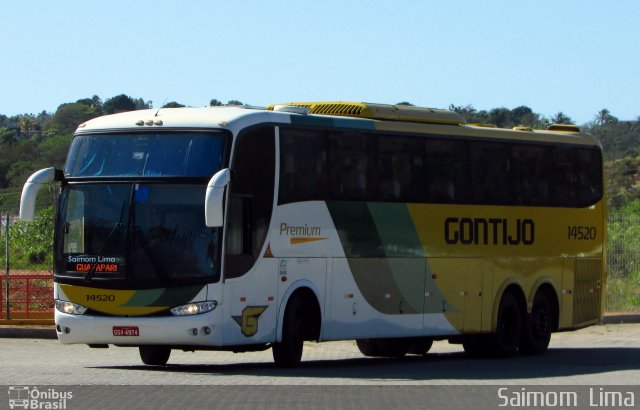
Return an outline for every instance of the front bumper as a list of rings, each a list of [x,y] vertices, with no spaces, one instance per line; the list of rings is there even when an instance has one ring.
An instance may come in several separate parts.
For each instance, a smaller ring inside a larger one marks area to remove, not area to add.
[[[204,314],[189,316],[153,317],[110,317],[83,315],[73,315],[60,312],[56,310],[55,315],[56,328],[58,339],[65,344],[111,344],[137,346],[143,345],[188,346],[220,346],[222,341],[221,326],[217,326],[218,322],[216,310]],[[139,331],[139,336],[114,336],[113,331],[114,326],[138,327]]]

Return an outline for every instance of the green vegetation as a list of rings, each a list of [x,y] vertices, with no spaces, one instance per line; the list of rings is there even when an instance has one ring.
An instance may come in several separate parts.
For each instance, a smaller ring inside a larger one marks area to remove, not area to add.
[[[11,267],[19,269],[46,270],[50,270],[53,265],[53,237],[54,215],[54,208],[50,206],[39,211],[33,222],[16,221],[12,221],[10,225],[10,259]],[[6,236],[3,231],[2,239],[0,237],[0,246],[2,250],[0,253],[0,259],[4,267],[5,259],[5,244]]]

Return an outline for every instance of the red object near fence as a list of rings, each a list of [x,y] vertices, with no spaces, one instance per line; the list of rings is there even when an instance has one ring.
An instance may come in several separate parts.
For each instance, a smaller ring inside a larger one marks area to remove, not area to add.
[[[10,319],[53,319],[54,315],[53,279],[52,275],[9,275],[9,309]],[[2,279],[2,291],[0,297],[0,319],[7,319],[5,295],[6,282],[4,276]]]

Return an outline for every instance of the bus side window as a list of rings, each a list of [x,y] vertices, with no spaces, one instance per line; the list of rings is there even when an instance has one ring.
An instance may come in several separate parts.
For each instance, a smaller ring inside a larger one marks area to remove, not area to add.
[[[380,135],[378,139],[377,163],[374,169],[377,179],[377,196],[373,199],[383,201],[420,202],[424,200],[424,189],[423,172],[424,165],[423,150],[421,149],[422,139],[414,137],[406,137],[395,135]]]
[[[546,205],[550,204],[550,174],[550,151],[549,147],[530,145],[513,145],[511,152],[512,157],[511,166],[511,179],[513,186],[514,205]]]
[[[594,148],[580,148],[576,150],[577,188],[578,194],[577,205],[581,206],[585,206],[593,204],[601,198],[602,194],[602,177],[600,164],[601,162],[599,150]]]
[[[272,212],[273,203],[275,168],[275,133],[273,127],[262,127],[249,130],[238,137],[232,163],[232,176],[231,180],[227,222],[226,245],[225,279],[234,278],[244,275],[253,265],[258,258],[266,238]]]
[[[555,203],[561,206],[573,206],[576,201],[576,184],[577,180],[576,169],[573,159],[573,147],[556,146],[554,149],[554,160],[553,162],[555,166],[553,191]]]
[[[327,177],[328,173],[327,166],[328,157],[327,152],[327,141],[326,132],[319,130],[305,130],[281,128],[280,163],[280,183],[278,203],[282,204],[300,201],[323,200],[327,198]]]
[[[512,200],[511,189],[512,185],[509,177],[511,158],[509,147],[507,144],[495,142],[470,142],[470,153],[472,202],[497,205],[510,205]]]
[[[368,138],[364,135],[355,133],[353,135],[337,133],[329,136],[329,153],[331,198],[339,200],[372,200],[374,190],[372,174],[372,169],[374,165],[372,147],[372,138]]]
[[[425,152],[425,178],[427,202],[440,203],[464,203],[468,201],[469,177],[468,143],[464,141],[432,139],[426,139]]]

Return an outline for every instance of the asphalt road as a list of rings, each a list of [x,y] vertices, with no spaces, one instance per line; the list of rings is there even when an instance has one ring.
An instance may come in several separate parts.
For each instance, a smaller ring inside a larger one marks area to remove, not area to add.
[[[84,390],[102,385],[101,394],[108,394],[113,407],[97,402],[95,408],[145,408],[155,400],[154,407],[179,405],[161,397],[174,389],[195,389],[192,398],[204,389],[196,386],[209,386],[207,397],[214,391],[223,392],[243,401],[246,405],[235,408],[271,408],[264,401],[267,397],[276,409],[278,397],[295,390],[294,397],[307,397],[303,402],[289,402],[291,408],[321,408],[325,405],[343,409],[355,395],[361,395],[363,400],[345,407],[356,408],[370,400],[366,408],[389,408],[380,400],[398,394],[413,400],[402,407],[424,407],[411,388],[422,385],[421,392],[429,392],[431,399],[440,397],[444,408],[463,398],[462,392],[475,391],[489,401],[490,406],[476,405],[476,408],[496,408],[496,386],[522,385],[529,389],[568,386],[593,386],[634,385],[640,403],[640,324],[596,326],[573,332],[554,334],[549,351],[545,355],[537,357],[518,356],[508,359],[471,359],[464,356],[461,346],[437,341],[426,357],[409,356],[402,359],[363,358],[353,342],[306,343],[302,367],[298,369],[279,369],[273,366],[270,350],[264,352],[236,354],[228,352],[172,352],[168,367],[148,367],[140,362],[137,349],[127,348],[91,349],[83,345],[61,345],[56,340],[34,339],[0,339],[0,385],[53,386],[57,389]],[[146,398],[141,407],[121,405],[114,397],[126,397]],[[340,389],[346,389],[342,401],[326,403],[327,398],[341,400]],[[215,386],[244,386],[240,392],[237,387],[223,389]],[[199,405],[191,407],[181,403],[184,408],[203,408]],[[309,403],[324,404],[320,407],[310,407]],[[7,404],[0,396],[0,408]],[[453,386],[438,390],[433,386]],[[87,397],[96,397],[93,391]]]

